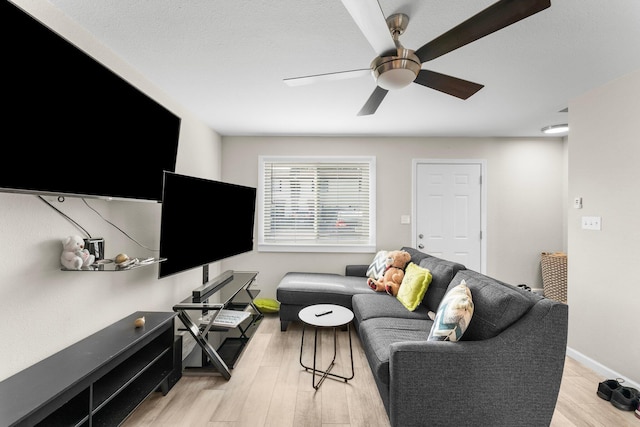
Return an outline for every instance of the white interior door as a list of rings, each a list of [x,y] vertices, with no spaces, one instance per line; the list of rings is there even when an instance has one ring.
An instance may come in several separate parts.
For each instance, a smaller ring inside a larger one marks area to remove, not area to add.
[[[423,160],[414,162],[414,185],[413,242],[414,246],[426,253],[445,259],[461,263],[469,269],[484,273],[486,266],[483,239],[483,199],[482,177],[484,169],[484,161]]]

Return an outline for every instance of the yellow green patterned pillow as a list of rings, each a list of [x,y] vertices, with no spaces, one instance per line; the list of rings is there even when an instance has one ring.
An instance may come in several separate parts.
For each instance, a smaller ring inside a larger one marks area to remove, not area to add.
[[[417,308],[422,301],[432,278],[431,272],[427,269],[419,266],[412,262],[410,262],[406,268],[404,277],[400,286],[396,297],[408,310],[413,311]]]

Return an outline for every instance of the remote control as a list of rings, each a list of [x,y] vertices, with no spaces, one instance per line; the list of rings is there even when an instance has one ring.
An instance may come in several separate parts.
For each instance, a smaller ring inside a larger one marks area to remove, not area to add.
[[[329,310],[331,311],[327,311],[322,313],[315,314],[316,317],[318,317],[326,315],[332,313],[332,310]]]

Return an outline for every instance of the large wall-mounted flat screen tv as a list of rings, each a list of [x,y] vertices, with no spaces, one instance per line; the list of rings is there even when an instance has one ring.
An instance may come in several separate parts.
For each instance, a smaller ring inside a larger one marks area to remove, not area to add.
[[[175,171],[180,125],[180,118],[17,6],[5,0],[0,0],[0,46],[3,68],[0,86],[2,113],[1,125],[3,150],[0,172],[0,191],[147,200],[159,202],[162,197],[163,171]]]
[[[161,213],[160,248],[159,255],[167,260],[159,264],[159,279],[209,264],[226,258],[253,250],[256,198],[256,188],[166,172],[164,183]]]

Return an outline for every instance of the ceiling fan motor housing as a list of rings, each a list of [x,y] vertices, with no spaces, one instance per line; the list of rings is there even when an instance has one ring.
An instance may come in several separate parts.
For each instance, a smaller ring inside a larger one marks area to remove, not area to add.
[[[397,55],[391,56],[376,57],[371,63],[371,67],[373,74],[378,86],[384,89],[391,90],[400,89],[405,87],[414,81],[421,69],[421,63],[418,57],[415,55],[413,50],[398,47],[397,51]]]

